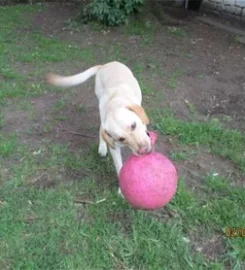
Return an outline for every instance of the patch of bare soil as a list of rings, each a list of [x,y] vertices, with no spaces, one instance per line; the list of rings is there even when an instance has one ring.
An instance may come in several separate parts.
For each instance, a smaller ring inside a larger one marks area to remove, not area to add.
[[[45,5],[48,7],[46,8],[41,11],[36,13],[33,19],[34,23],[34,28],[35,26],[37,30],[42,30],[42,32],[48,34],[46,35],[54,36],[58,36],[56,35],[63,31],[65,22],[70,19],[76,16],[78,11],[76,6],[68,3],[50,3]]]
[[[190,238],[192,247],[196,252],[200,252],[201,253],[206,257],[211,260],[216,260],[224,255],[226,251],[225,243],[223,238],[222,236],[217,234],[212,236],[208,237],[205,235],[199,235],[199,232],[197,232],[190,236]]]
[[[64,29],[64,22],[76,16],[77,9],[70,5],[51,4],[47,9],[36,14],[33,18],[33,26],[40,30],[45,34],[55,36],[70,41],[77,41],[82,46],[95,46],[99,44],[109,51],[110,44],[120,46],[121,53],[126,55],[128,65],[133,67],[137,63],[144,64],[142,74],[145,81],[149,80],[154,90],[165,97],[158,106],[165,107],[170,105],[179,117],[190,118],[190,113],[186,101],[193,105],[199,117],[213,116],[221,118],[232,119],[232,121],[226,122],[228,126],[245,130],[245,71],[245,46],[235,41],[235,35],[205,24],[195,19],[197,13],[188,10],[165,8],[165,13],[181,19],[177,28],[171,28],[167,22],[165,27],[158,23],[153,15],[147,14],[149,20],[153,21],[161,31],[156,31],[152,41],[149,46],[145,46],[142,41],[142,37],[135,35],[129,36],[119,29],[112,29],[106,34],[99,31],[94,31],[86,24],[78,28],[79,33]],[[152,70],[147,67],[149,63],[153,64],[157,67]],[[184,36],[178,36],[178,32]],[[167,77],[163,74],[169,73]]]
[[[226,160],[217,157],[209,153],[202,149],[195,155],[193,159],[191,159],[179,162],[180,161],[176,162],[178,169],[179,174],[184,178],[187,185],[193,192],[197,192],[202,189],[203,183],[203,179],[208,173],[214,175],[220,175],[228,178],[233,180],[234,184],[243,186],[243,178],[240,174],[239,170],[235,167],[234,167],[232,163]]]
[[[85,147],[96,140],[99,127],[99,115],[96,97],[91,86],[89,87],[85,84],[83,87],[77,88],[71,92],[71,94],[64,102],[66,103],[61,108],[57,107],[60,101],[66,95],[63,93],[57,93],[47,94],[26,100],[26,103],[32,108],[25,110],[16,110],[15,102],[7,107],[3,111],[5,124],[2,130],[5,133],[15,133],[25,142],[34,147],[38,147],[43,139],[49,139],[56,143],[70,143],[73,149],[77,149],[77,147]]]

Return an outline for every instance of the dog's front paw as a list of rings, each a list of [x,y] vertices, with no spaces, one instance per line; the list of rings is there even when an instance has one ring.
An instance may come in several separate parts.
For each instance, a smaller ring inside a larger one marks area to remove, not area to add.
[[[98,153],[101,155],[99,156],[105,157],[107,155],[107,151],[108,152],[106,143],[100,143]]]
[[[122,193],[120,188],[118,188],[118,195],[124,199],[124,197]]]

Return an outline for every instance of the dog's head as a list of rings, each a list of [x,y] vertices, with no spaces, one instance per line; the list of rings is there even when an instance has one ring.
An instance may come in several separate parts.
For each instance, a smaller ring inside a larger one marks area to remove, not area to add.
[[[148,133],[147,132],[147,125],[149,124],[149,120],[143,108],[138,105],[133,104],[126,107],[120,107],[115,109],[109,113],[107,115],[104,127],[102,127],[102,135],[105,141],[113,148],[117,145],[122,146],[128,146],[132,150],[134,154],[139,155],[149,153],[152,149],[151,141]]]

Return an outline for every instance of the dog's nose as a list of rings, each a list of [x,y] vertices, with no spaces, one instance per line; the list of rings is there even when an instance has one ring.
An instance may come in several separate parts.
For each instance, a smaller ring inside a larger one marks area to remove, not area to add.
[[[137,152],[139,155],[143,155],[148,153],[149,151],[147,147],[140,147]]]

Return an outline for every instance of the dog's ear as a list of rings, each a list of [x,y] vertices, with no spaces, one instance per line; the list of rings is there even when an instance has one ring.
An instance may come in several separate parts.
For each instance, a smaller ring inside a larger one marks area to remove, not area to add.
[[[105,130],[103,130],[102,129],[101,134],[106,143],[113,149],[115,149],[115,144],[113,140]]]
[[[138,116],[146,126],[147,125],[149,124],[149,119],[144,110],[142,107],[136,104],[132,104],[132,105],[127,106],[127,110],[128,109],[138,115]]]

